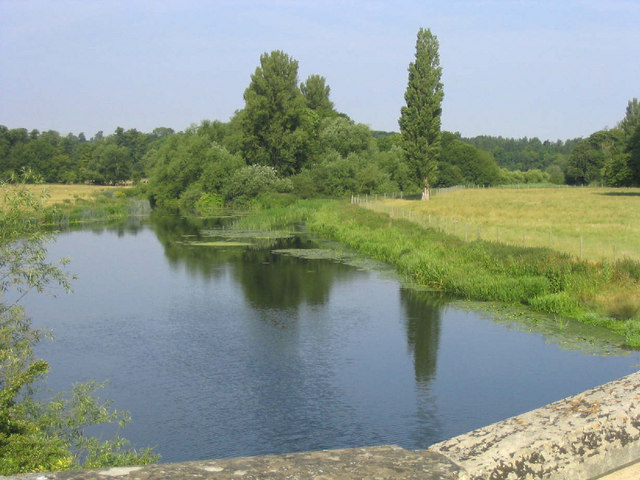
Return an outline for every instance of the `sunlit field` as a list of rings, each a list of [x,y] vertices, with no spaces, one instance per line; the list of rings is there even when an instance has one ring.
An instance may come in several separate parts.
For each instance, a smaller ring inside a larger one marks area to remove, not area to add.
[[[468,240],[477,238],[515,245],[548,247],[580,257],[585,260],[610,260],[626,258],[640,259],[640,189],[588,188],[548,188],[506,189],[496,188],[460,190],[433,196],[430,201],[384,200],[367,203],[367,207],[377,211],[385,211],[393,217],[405,218],[427,225]]]
[[[121,190],[128,187],[119,186],[115,187],[111,186],[83,185],[42,184],[36,184],[23,186],[29,191],[36,194],[46,193],[45,205],[50,206],[58,204],[71,203],[79,199],[90,199],[97,194],[104,192]],[[14,188],[9,185],[8,188]]]

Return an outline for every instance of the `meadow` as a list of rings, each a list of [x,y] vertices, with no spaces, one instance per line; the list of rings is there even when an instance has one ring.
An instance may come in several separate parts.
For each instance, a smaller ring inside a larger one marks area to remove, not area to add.
[[[119,187],[109,186],[85,185],[47,184],[27,184],[19,186],[34,195],[40,195],[44,194],[44,206],[48,207],[73,203],[79,200],[89,201],[95,199],[95,197],[106,193],[114,194],[128,187],[117,186]],[[10,190],[17,187],[9,185],[4,186]],[[4,199],[0,198],[0,207]]]
[[[597,261],[608,260],[613,261],[626,258],[640,260],[640,188],[576,188],[496,188],[459,190],[434,196],[429,202],[401,200],[382,200],[370,201],[363,205],[373,210],[386,213],[395,218],[404,218],[465,240],[481,239],[512,245],[532,247],[545,247],[572,255],[579,259]]]

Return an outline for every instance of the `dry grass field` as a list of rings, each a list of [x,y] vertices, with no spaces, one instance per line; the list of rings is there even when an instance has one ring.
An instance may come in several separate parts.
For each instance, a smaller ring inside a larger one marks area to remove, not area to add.
[[[93,198],[97,194],[109,191],[117,191],[127,187],[117,186],[119,187],[88,185],[72,185],[50,184],[38,184],[34,185],[25,185],[24,188],[35,194],[40,194],[45,193],[45,206],[51,206],[60,204],[71,203],[73,204],[76,200],[81,199],[88,200]],[[0,206],[2,206],[3,199],[0,197]],[[15,188],[10,185],[7,185],[6,188]]]
[[[427,225],[468,240],[477,238],[515,245],[548,247],[580,257],[586,260],[609,260],[627,258],[640,260],[640,189],[578,188],[553,188],[505,189],[497,188],[460,190],[435,196],[429,201],[386,200],[367,203],[372,210],[388,212],[392,217],[406,218]]]

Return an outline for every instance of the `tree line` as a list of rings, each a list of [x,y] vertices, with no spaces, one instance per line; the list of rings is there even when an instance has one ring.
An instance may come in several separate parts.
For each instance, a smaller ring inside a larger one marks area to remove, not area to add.
[[[635,186],[640,186],[640,102],[635,98],[628,102],[624,118],[613,129],[604,129],[596,132],[578,143],[572,152],[566,171],[566,180],[568,184],[585,184],[600,183],[616,187]]]
[[[367,125],[354,122],[347,114],[337,111],[330,97],[331,89],[323,76],[315,74],[299,82],[297,61],[280,50],[262,54],[243,96],[244,106],[227,122],[205,120],[177,133],[168,128],[156,128],[150,133],[118,127],[112,135],[104,136],[101,131],[87,141],[84,134],[62,136],[54,131],[0,128],[0,179],[7,180],[27,167],[47,182],[111,184],[148,179],[142,189],[156,205],[168,207],[194,207],[204,210],[230,204],[242,205],[253,202],[261,196],[293,195],[303,197],[382,193],[395,191],[416,192],[424,187],[463,184],[499,185],[526,183],[640,185],[637,131],[640,117],[637,99],[630,101],[625,118],[614,129],[597,132],[588,138],[551,142],[533,138],[514,139],[484,136],[469,138],[440,129],[441,105],[444,93],[439,62],[437,37],[427,29],[420,29],[417,36],[415,59],[409,66],[408,84],[399,120],[400,133],[372,131]]]
[[[132,180],[139,180],[145,176],[144,157],[148,150],[168,136],[174,134],[174,130],[167,128],[155,128],[152,133],[143,133],[135,129],[125,130],[119,126],[112,135],[104,136],[103,132],[98,132],[88,140],[82,132],[78,135],[70,134],[63,136],[53,130],[41,132],[24,128],[9,129],[0,124],[0,180],[8,181],[26,169],[40,176],[43,181],[51,183],[69,183],[116,184]]]

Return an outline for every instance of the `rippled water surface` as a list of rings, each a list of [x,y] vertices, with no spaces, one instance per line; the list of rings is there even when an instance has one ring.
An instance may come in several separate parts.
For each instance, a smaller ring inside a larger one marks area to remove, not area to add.
[[[183,220],[166,218],[135,228],[85,230],[60,234],[49,249],[53,257],[72,256],[71,270],[78,275],[73,294],[52,298],[30,295],[24,304],[36,324],[51,327],[56,341],[41,343],[38,352],[52,364],[48,384],[52,390],[66,390],[75,381],[110,379],[101,396],[113,399],[117,408],[130,410],[134,422],[122,433],[137,447],[154,446],[164,462],[394,443],[407,448],[424,448],[440,440],[543,405],[635,371],[640,361],[637,351],[605,356],[563,349],[541,336],[447,304],[428,293],[405,288],[387,273],[355,267],[328,259],[303,259],[271,251],[277,248],[318,248],[317,244],[305,237],[272,240],[256,247],[185,246],[185,235],[198,235],[201,229]]]

